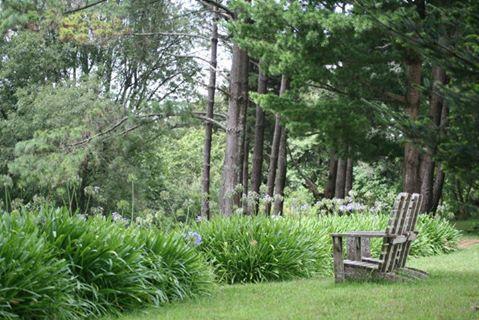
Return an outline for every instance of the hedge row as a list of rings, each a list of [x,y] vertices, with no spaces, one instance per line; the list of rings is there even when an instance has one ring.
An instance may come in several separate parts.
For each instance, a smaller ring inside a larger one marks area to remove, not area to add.
[[[179,228],[167,234],[153,227],[128,226],[123,220],[117,222],[101,217],[86,218],[69,214],[67,210],[54,210],[46,209],[41,211],[3,214],[0,219],[0,319],[69,319],[94,318],[104,314],[114,314],[148,305],[155,305],[205,294],[214,286],[213,272],[218,282],[233,283],[276,281],[309,276],[315,274],[328,275],[332,273],[331,233],[352,230],[383,230],[387,223],[387,216],[362,214],[343,216],[332,215],[319,217],[277,218],[236,216],[229,218],[218,218]],[[418,222],[419,237],[412,247],[412,255],[423,256],[449,252],[455,249],[460,234],[448,222],[421,216]],[[372,242],[372,252],[378,254],[381,244],[379,240]]]
[[[0,318],[47,319],[69,319],[92,318],[105,314],[117,313],[147,305],[158,305],[165,302],[203,294],[210,290],[213,280],[211,270],[200,253],[177,234],[164,235],[157,230],[126,226],[100,217],[84,219],[78,216],[72,216],[65,210],[46,210],[39,213],[18,213],[4,214],[0,220]]]
[[[330,215],[317,217],[289,218],[283,218],[273,219],[265,217],[252,217],[239,216],[228,218],[218,218],[206,223],[201,223],[196,227],[203,240],[199,248],[213,267],[219,280],[226,283],[237,283],[285,280],[300,277],[307,277],[313,274],[328,275],[332,274],[332,246],[330,233],[360,230],[385,230],[388,219],[387,215],[366,214],[346,215],[348,216]],[[417,228],[420,235],[411,248],[411,256],[427,256],[445,253],[455,250],[460,234],[450,223],[423,215],[418,220]],[[376,239],[371,242],[372,253],[379,256],[382,240]]]

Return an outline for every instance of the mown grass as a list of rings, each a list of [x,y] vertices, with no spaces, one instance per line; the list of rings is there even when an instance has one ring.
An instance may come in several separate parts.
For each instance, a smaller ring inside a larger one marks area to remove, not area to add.
[[[410,265],[430,272],[430,277],[425,280],[406,283],[353,283],[335,284],[332,278],[320,278],[283,282],[224,286],[218,287],[211,297],[171,304],[155,309],[150,309],[143,312],[122,316],[120,320],[193,319],[370,319],[479,319],[479,245],[475,245],[470,248],[446,255],[413,259]]]

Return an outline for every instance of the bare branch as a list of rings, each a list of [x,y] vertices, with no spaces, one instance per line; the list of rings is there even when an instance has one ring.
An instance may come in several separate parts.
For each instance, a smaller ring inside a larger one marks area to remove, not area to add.
[[[127,36],[176,36],[187,37],[198,38],[209,39],[209,37],[204,35],[198,34],[193,34],[177,32],[146,32],[144,33],[126,33],[122,35]]]
[[[200,2],[205,5],[212,7],[215,7],[221,10],[222,11],[218,12],[219,14],[228,19],[233,19],[236,17],[235,16],[234,12],[229,9],[229,8],[218,2],[214,0],[197,0]]]
[[[402,95],[400,95],[390,92],[385,92],[384,94],[386,98],[387,98],[392,101],[398,102],[404,104],[407,102],[406,97]]]
[[[227,129],[225,125],[224,125],[220,122],[214,119],[210,118],[207,117],[199,114],[192,114],[199,119],[204,120],[206,122],[208,122],[217,126],[223,130],[226,131]]]
[[[80,7],[70,10],[64,12],[63,14],[66,15],[75,13],[92,7],[105,2],[108,0],[99,0],[97,1],[89,4],[83,5],[85,6]]]
[[[225,119],[227,118],[227,115],[223,113],[214,113],[214,116],[219,117]],[[193,115],[198,115],[203,116],[207,113],[203,112],[192,112]]]

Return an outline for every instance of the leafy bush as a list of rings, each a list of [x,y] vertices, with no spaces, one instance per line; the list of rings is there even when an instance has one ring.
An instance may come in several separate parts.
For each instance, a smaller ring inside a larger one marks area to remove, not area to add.
[[[154,227],[146,228],[129,224],[124,220],[112,221],[103,217],[72,216],[65,210],[44,209],[37,212],[27,212],[0,215],[0,318],[49,319],[65,319],[92,318],[107,313],[116,313],[149,304],[155,305],[207,293],[212,285],[212,265],[219,281],[226,283],[276,281],[309,276],[316,274],[328,275],[332,273],[332,256],[331,233],[352,230],[384,230],[388,219],[387,215],[375,214],[327,215],[277,218],[237,216],[229,218],[220,218],[187,226],[189,230],[163,233]],[[460,234],[445,220],[422,215],[418,222],[419,237],[413,245],[411,254],[417,256],[434,255],[454,250]],[[378,239],[372,242],[372,253],[378,255],[382,242]]]
[[[444,219],[436,219],[426,215],[420,215],[418,220],[417,227],[419,234],[418,239],[414,241],[411,250],[411,254],[415,256],[428,256],[451,252],[456,250],[460,235],[460,231],[454,228],[454,226]]]
[[[156,289],[148,282],[148,276],[152,271],[144,264],[144,252],[142,247],[137,245],[135,238],[135,228],[126,228],[121,225],[99,217],[94,217],[85,221],[78,217],[72,217],[65,211],[45,212],[47,213],[38,217],[42,222],[41,227],[47,239],[56,249],[56,253],[59,257],[67,260],[72,272],[76,277],[78,290],[76,295],[84,304],[89,314],[95,315],[118,310],[130,309],[141,304],[154,302]]]
[[[8,214],[1,217],[0,256],[3,260],[1,268],[0,315],[6,317],[23,316],[34,319],[62,319],[86,317],[91,318],[107,313],[116,313],[148,304],[158,305],[167,301],[183,299],[205,293],[212,287],[212,271],[198,251],[178,234],[163,234],[156,228],[144,229],[99,217],[86,218],[81,216],[71,216],[67,210],[54,210],[46,209],[36,213],[25,212],[16,215],[20,217],[15,224]]]
[[[30,219],[26,219],[16,214],[3,213],[0,220],[0,318],[5,319],[21,318],[26,319],[71,319],[82,314],[74,299],[74,279],[65,260],[56,258],[54,250],[38,231]]]
[[[329,276],[332,272],[332,244],[331,233],[361,230],[385,230],[388,220],[388,215],[380,214],[354,214],[350,215],[327,215],[299,217],[289,217],[273,219],[262,217],[249,217],[237,216],[230,218],[217,218],[196,226],[204,241],[198,247],[214,267],[219,280],[227,283],[244,282],[255,282],[288,279],[298,277],[307,277],[315,273]],[[420,235],[411,248],[411,256],[426,256],[449,252],[455,249],[459,238],[459,232],[445,220],[422,215],[419,219],[417,227]],[[371,239],[371,253],[377,257],[381,251],[382,239]]]
[[[177,234],[172,234],[166,235],[160,232],[155,228],[141,229],[139,242],[144,244],[144,249],[146,253],[146,264],[149,269],[156,271],[150,274],[149,281],[158,291],[158,298],[163,302],[174,301],[206,294],[211,291],[213,276],[212,270],[203,257],[193,246],[189,245],[181,235]]]
[[[229,283],[257,282],[289,279],[297,277],[306,277],[311,275],[315,270],[318,243],[309,234],[304,233],[300,223],[290,219],[272,219],[260,216],[256,217],[235,216],[230,218],[216,218],[211,221],[198,224],[198,230],[204,241],[198,246],[214,268],[219,281]]]

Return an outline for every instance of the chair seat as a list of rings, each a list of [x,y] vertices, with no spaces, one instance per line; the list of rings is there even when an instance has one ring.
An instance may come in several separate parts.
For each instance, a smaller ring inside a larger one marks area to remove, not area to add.
[[[383,260],[375,258],[367,257],[362,257],[362,261],[365,262],[376,264],[379,264],[384,262]]]
[[[344,259],[344,264],[345,266],[358,267],[376,270],[379,268],[379,265],[375,263],[372,263],[363,261],[345,260]]]

